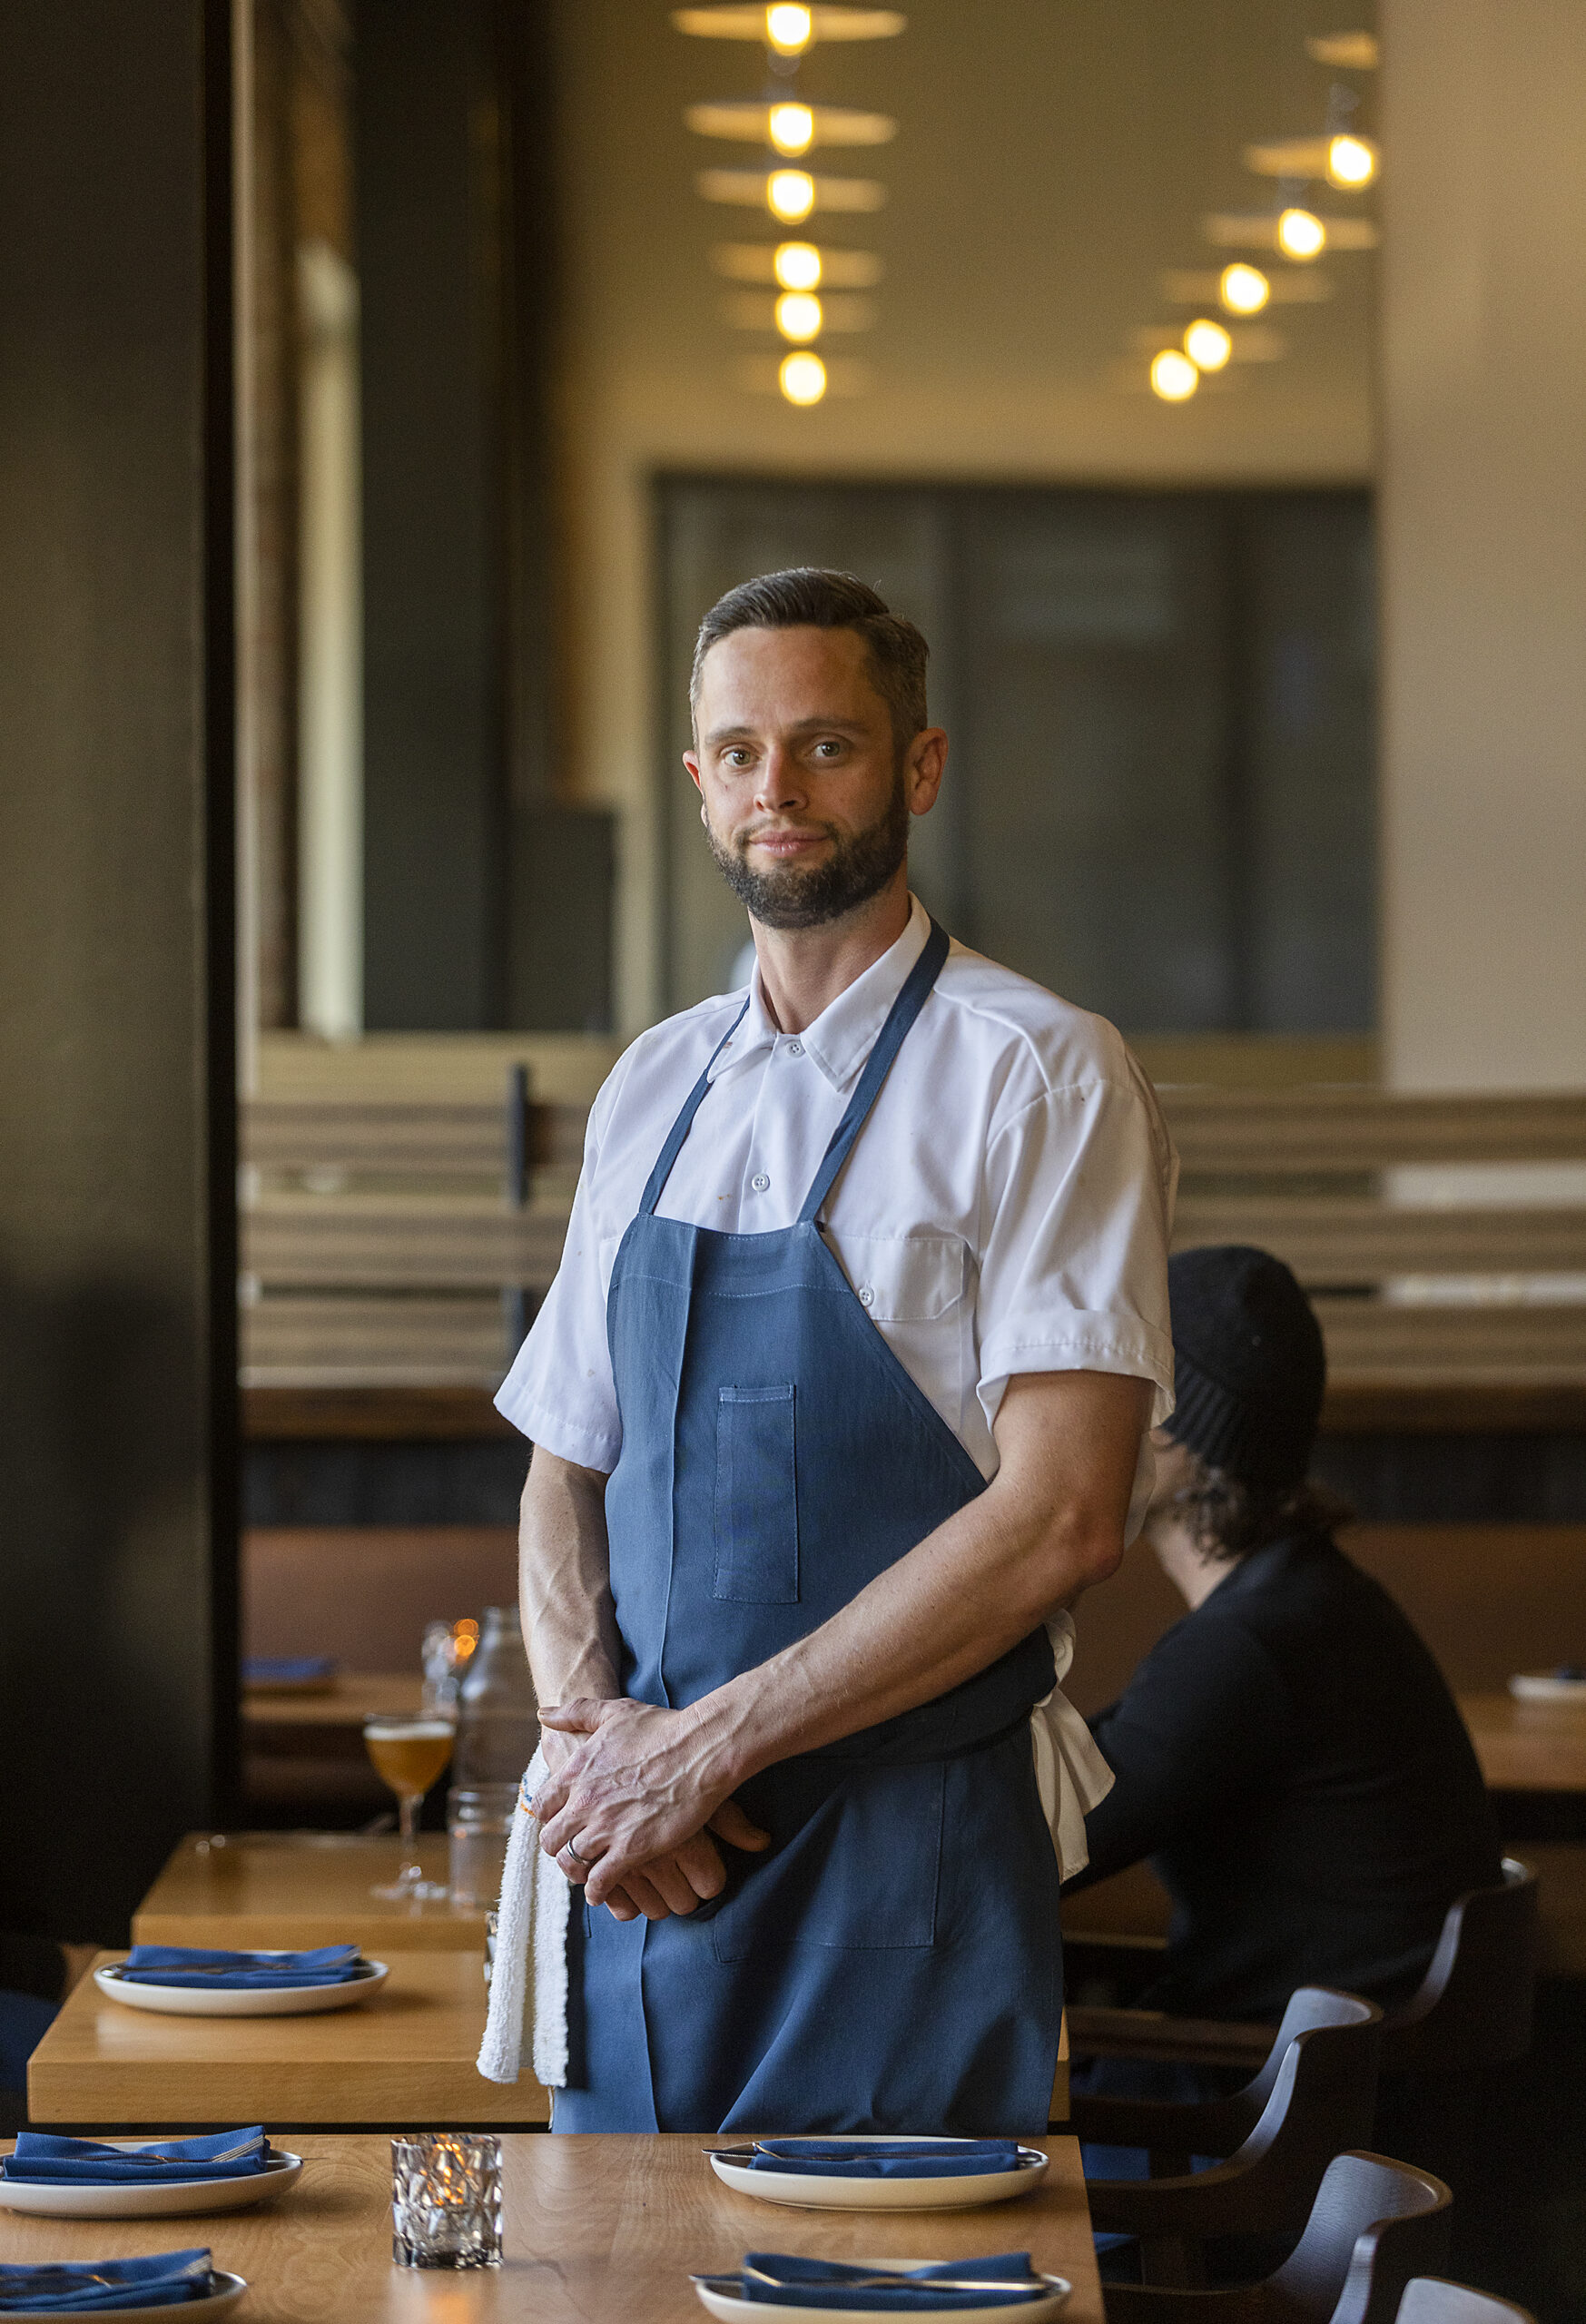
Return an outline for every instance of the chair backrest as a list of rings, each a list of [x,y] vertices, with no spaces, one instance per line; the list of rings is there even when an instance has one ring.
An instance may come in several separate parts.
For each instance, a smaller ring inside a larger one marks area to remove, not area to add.
[[[1306,1984],[1292,1993],[1270,2050],[1259,2072],[1238,2094],[1253,2106],[1257,2118],[1270,2099],[1289,2046],[1301,2034],[1322,2028],[1350,2025],[1369,2022],[1372,2006],[1355,1995],[1334,1989]]]
[[[1383,2031],[1382,2069],[1384,2074],[1461,2072],[1478,2066],[1505,2063],[1523,2055],[1530,2046],[1538,1953],[1539,1927],[1535,1876],[1525,1865],[1506,1857],[1502,1885],[1470,1892],[1451,1905],[1427,1974],[1410,2001],[1386,2017]]]
[[[1418,2276],[1406,2284],[1398,2311],[1398,2324],[1534,2324],[1528,2310],[1491,2295],[1432,2276]]]
[[[1325,2022],[1312,2025],[1291,2039],[1278,2064],[1268,2098],[1253,2132],[1222,2169],[1246,2176],[1250,2198],[1259,2203],[1248,2221],[1250,2230],[1277,2235],[1304,2229],[1324,2176],[1335,2155],[1369,2139],[1375,2111],[1382,2012],[1356,1996],[1309,1988],[1331,2005]]]
[[[1298,2246],[1268,2283],[1285,2308],[1331,2324],[1391,2324],[1410,2278],[1443,2264],[1447,2251],[1452,2199],[1447,2187],[1426,2172],[1356,2150],[1337,2154],[1326,2168]]]

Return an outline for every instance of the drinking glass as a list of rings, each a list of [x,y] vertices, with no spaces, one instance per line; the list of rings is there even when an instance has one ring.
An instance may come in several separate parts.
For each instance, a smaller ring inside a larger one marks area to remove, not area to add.
[[[446,1885],[426,1881],[417,1856],[418,1814],[424,1796],[448,1765],[453,1748],[454,1729],[450,1721],[435,1714],[391,1713],[367,1715],[362,1729],[366,1748],[377,1773],[397,1796],[404,1857],[393,1884],[374,1886],[370,1895],[384,1901],[418,1903],[444,1900],[449,1895]]]

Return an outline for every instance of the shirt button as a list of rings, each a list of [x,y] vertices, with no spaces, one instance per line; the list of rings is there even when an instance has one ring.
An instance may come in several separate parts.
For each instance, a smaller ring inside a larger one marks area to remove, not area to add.
[[[768,1189],[771,1182],[768,1174],[762,1172],[756,1174],[751,1181],[754,1191],[763,1193]]]
[[[868,1285],[861,1285],[858,1295],[862,1305],[868,1309],[873,1305],[875,1295],[874,1288]]]
[[[803,1045],[797,1039],[790,1040],[786,1046],[786,1053],[792,1057],[801,1057],[803,1053]]]

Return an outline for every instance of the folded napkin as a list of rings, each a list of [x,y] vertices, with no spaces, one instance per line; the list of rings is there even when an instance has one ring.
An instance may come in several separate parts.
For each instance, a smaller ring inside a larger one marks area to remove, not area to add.
[[[942,2178],[1006,2172],[1019,2167],[1019,2143],[1011,2139],[963,2140],[948,2142],[937,2141],[869,2141],[805,2138],[756,2142],[749,2170],[849,2178]]]
[[[226,1990],[289,1988],[349,1982],[361,1967],[360,1948],[355,1945],[330,1945],[300,1952],[261,1953],[144,1945],[134,1946],[116,1974],[127,1981],[155,1984]]]
[[[763,2304],[932,2314],[964,2309],[1022,2305],[1049,2296],[1049,2287],[1031,2270],[1029,2252],[1021,2251],[935,2264],[901,2273],[894,2283],[876,2284],[876,2270],[793,2255],[756,2252],[747,2254],[738,2282],[742,2298]],[[937,2279],[966,2279],[975,2285],[995,2284],[996,2289],[952,2290]]]
[[[210,2250],[193,2249],[130,2260],[39,2265],[0,2264],[0,2314],[112,2310],[166,2305],[208,2298],[213,2288]]]
[[[40,2184],[148,2184],[258,2175],[265,2170],[271,2150],[261,2127],[256,2127],[185,2139],[158,2141],[130,2149],[95,2142],[24,2130],[18,2134],[14,2153],[0,2162],[0,2177]]]
[[[330,1656],[308,1656],[304,1657],[263,1657],[245,1658],[241,1667],[243,1684],[295,1684],[333,1679],[339,1667],[336,1659]]]

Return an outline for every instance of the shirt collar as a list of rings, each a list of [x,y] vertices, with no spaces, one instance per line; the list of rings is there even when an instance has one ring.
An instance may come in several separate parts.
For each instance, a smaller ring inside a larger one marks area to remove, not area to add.
[[[798,1037],[803,1049],[835,1089],[843,1090],[862,1069],[896,999],[924,949],[930,934],[930,918],[919,900],[911,895],[910,921],[895,943],[855,980]],[[712,1072],[713,1082],[782,1039],[765,1007],[758,964],[752,976],[747,1010]]]

